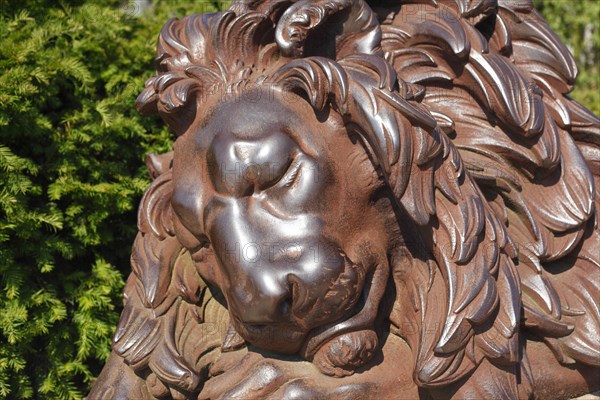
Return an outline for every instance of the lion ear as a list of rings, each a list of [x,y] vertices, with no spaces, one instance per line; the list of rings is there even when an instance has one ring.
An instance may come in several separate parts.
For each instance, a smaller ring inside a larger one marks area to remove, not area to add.
[[[159,176],[167,172],[172,167],[173,155],[173,151],[162,154],[150,153],[146,156],[145,161],[149,174],[153,180]]]
[[[162,155],[151,154],[147,156],[146,163],[150,174],[154,180],[150,187],[148,188],[143,197],[138,210],[138,230],[143,234],[151,234],[162,240],[169,236],[174,236],[173,217],[173,212],[171,206],[172,184],[172,176],[171,167],[173,156],[173,151]]]

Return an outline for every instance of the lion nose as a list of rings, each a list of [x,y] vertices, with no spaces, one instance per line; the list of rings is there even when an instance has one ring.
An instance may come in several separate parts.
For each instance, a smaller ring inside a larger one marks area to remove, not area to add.
[[[289,320],[291,313],[293,300],[292,295],[291,284],[276,278],[269,274],[262,274],[253,280],[250,285],[239,286],[235,291],[235,296],[237,307],[239,311],[238,316],[244,322],[250,324],[266,324],[282,322]]]

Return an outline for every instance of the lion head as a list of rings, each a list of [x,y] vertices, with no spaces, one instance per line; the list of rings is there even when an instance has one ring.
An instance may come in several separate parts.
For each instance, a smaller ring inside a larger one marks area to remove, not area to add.
[[[373,14],[361,1],[354,5],[333,2],[288,8],[282,16],[276,1],[264,14],[261,10],[192,16],[166,24],[159,40],[159,74],[150,80],[138,101],[140,111],[158,111],[178,135],[174,146],[171,202],[175,236],[192,255],[201,276],[223,292],[234,328],[248,343],[274,352],[297,353],[314,360],[327,374],[344,374],[369,361],[387,324],[397,333],[415,341],[415,349],[422,353],[416,376],[422,383],[441,380],[430,364],[456,363],[457,353],[476,338],[482,354],[514,361],[519,304],[518,287],[506,234],[464,169],[458,153],[425,108],[418,103],[418,89],[400,80],[392,67],[381,58],[380,29]],[[321,25],[328,15],[345,13],[347,18],[329,18],[328,24],[340,24],[345,33],[320,44],[309,42],[306,25],[297,23],[299,15],[309,16],[311,30]],[[435,335],[421,335],[405,332],[416,319],[439,326]],[[499,332],[492,346],[483,333]],[[395,296],[393,311],[389,310],[390,296]],[[464,365],[454,373],[464,374]],[[391,320],[379,316],[386,311]]]
[[[504,368],[515,368],[521,361],[521,284],[515,265],[518,253],[504,222],[468,169],[450,137],[453,127],[449,118],[433,111],[423,86],[403,81],[394,57],[405,55],[382,50],[382,31],[377,18],[362,0],[291,2],[283,1],[234,1],[229,11],[170,20],[160,33],[157,58],[158,70],[138,99],[137,107],[144,114],[158,113],[177,135],[171,160],[162,166],[140,209],[141,233],[153,232],[158,239],[150,246],[143,240],[134,250],[134,266],[145,262],[138,252],[156,252],[153,246],[162,246],[167,255],[153,256],[169,266],[154,275],[170,275],[180,254],[187,254],[195,272],[224,299],[233,331],[247,342],[270,352],[301,355],[329,375],[344,376],[369,363],[389,334],[403,338],[413,351],[415,383],[425,387],[440,387],[463,378],[485,360]],[[192,284],[177,275],[178,294],[191,304],[198,303],[197,280]],[[153,306],[161,285],[155,283],[147,303]],[[411,36],[396,33],[403,40]]]

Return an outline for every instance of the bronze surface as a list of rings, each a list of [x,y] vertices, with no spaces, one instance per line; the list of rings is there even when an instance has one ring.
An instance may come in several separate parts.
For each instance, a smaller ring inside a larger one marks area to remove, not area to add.
[[[291,1],[239,0],[224,12],[190,16],[167,22],[158,38],[157,72],[136,101],[142,114],[159,114],[177,136],[171,153],[148,156],[147,165],[154,180],[141,202],[122,317],[113,341],[113,352],[89,395],[90,399],[172,398],[177,399],[481,399],[566,399],[600,389],[600,240],[598,209],[600,202],[600,119],[568,96],[578,72],[570,52],[527,0],[380,1],[344,0]]]

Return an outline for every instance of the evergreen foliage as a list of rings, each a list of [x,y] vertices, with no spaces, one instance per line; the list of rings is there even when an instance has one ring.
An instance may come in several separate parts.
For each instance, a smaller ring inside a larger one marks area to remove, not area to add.
[[[225,1],[166,0],[153,2],[153,7],[138,16],[133,3],[123,3],[118,0],[1,0],[0,19],[0,398],[74,399],[83,397],[109,354],[111,338],[119,316],[122,288],[129,269],[129,255],[136,229],[136,208],[142,193],[149,183],[142,157],[150,151],[164,152],[170,149],[171,135],[159,120],[140,117],[134,109],[134,101],[152,71],[156,37],[163,24],[172,17],[222,8]],[[591,72],[582,72],[575,97],[599,114],[598,75],[598,50],[600,46],[597,20],[600,5],[594,0],[576,2],[536,0],[543,14],[578,54],[589,53],[589,46],[578,47],[587,24],[594,23]]]
[[[215,9],[210,3],[158,1],[154,7],[139,17],[133,17],[133,3],[122,7],[114,0],[66,2],[33,0],[3,0],[0,12],[0,229],[0,398],[32,398],[71,399],[83,397],[109,354],[111,338],[118,320],[122,288],[129,269],[129,254],[136,231],[136,208],[142,193],[149,183],[143,164],[143,156],[150,151],[164,152],[170,149],[171,135],[159,121],[140,117],[134,109],[134,101],[152,70],[157,35],[165,21],[171,17]]]

